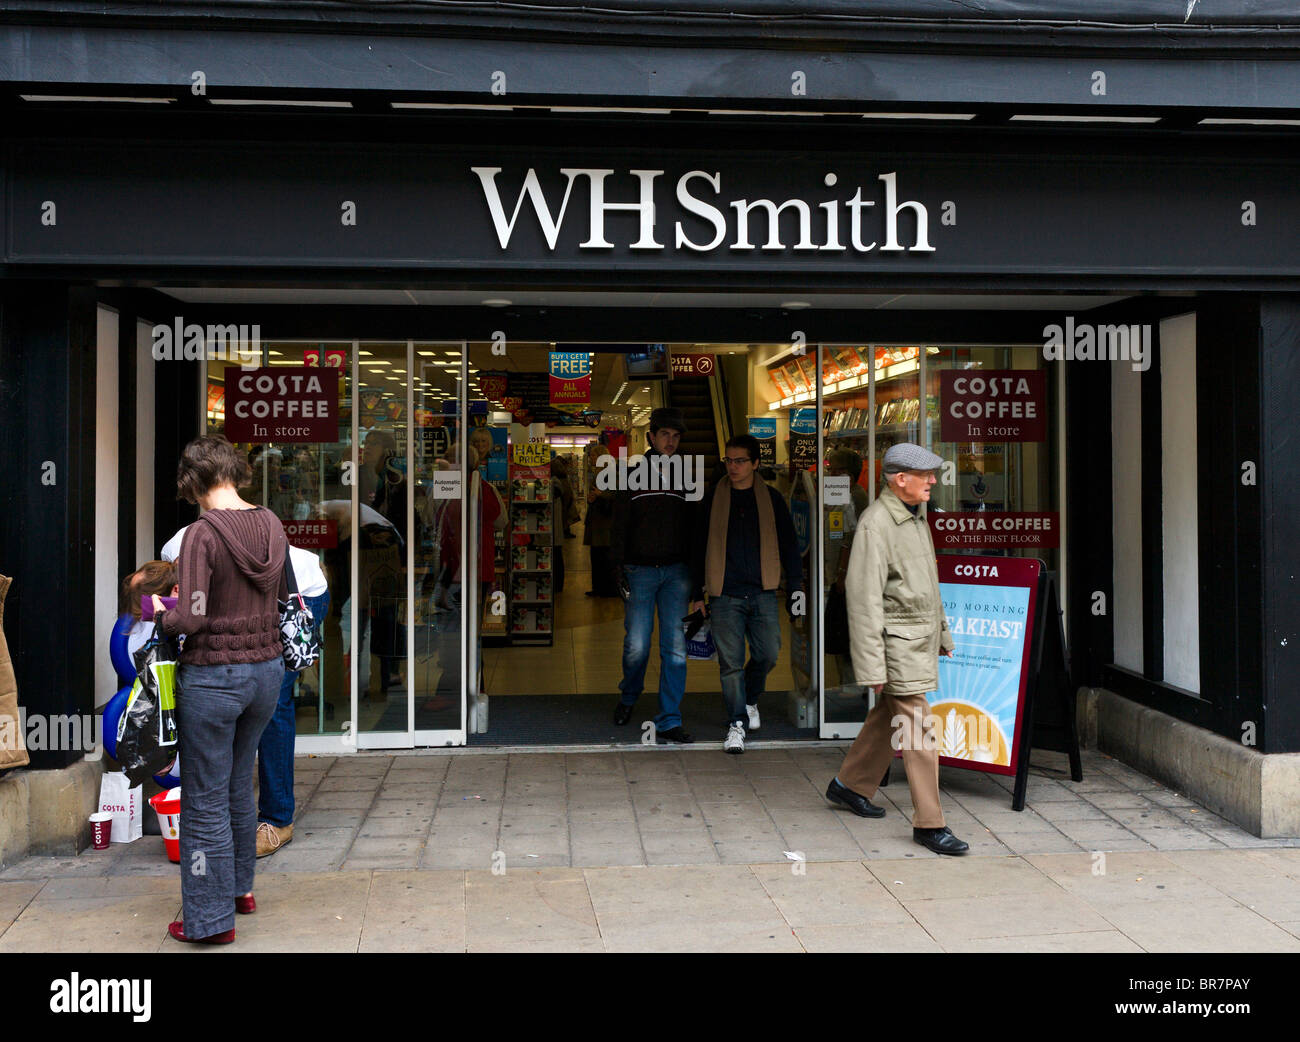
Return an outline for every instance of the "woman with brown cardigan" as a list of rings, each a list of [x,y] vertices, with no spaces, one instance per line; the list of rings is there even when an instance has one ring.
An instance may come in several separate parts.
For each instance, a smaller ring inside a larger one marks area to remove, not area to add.
[[[257,820],[252,783],[254,758],[262,732],[275,711],[284,669],[277,600],[288,600],[285,573],[287,542],[281,522],[271,511],[243,500],[236,491],[251,480],[251,471],[242,454],[221,436],[206,436],[187,444],[178,467],[178,497],[201,506],[203,516],[186,530],[178,559],[179,593],[177,608],[166,612],[156,594],[153,603],[164,634],[186,637],[179,659],[177,709],[180,738],[181,790],[180,840],[183,919],[169,924],[170,935],[180,941],[221,944],[235,940],[234,912],[252,913]]]

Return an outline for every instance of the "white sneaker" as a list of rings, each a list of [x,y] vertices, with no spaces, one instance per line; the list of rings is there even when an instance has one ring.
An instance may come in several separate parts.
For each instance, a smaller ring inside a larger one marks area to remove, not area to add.
[[[744,748],[745,726],[738,722],[734,722],[730,726],[724,742],[724,751],[733,754],[743,754]]]
[[[748,720],[748,730],[752,732],[758,730],[760,726],[760,719],[759,712],[756,705],[746,705]]]

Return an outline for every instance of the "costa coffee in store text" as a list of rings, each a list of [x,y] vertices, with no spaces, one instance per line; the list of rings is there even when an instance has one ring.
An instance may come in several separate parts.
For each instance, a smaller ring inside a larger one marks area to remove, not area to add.
[[[682,210],[700,220],[689,229],[681,220],[674,223],[674,248],[708,253],[727,243],[731,251],[760,249],[749,237],[767,235],[760,248],[766,251],[873,252],[935,252],[929,241],[929,214],[925,205],[915,200],[898,201],[897,172],[882,173],[875,179],[883,184],[881,214],[885,243],[864,242],[864,210],[875,207],[878,201],[864,198],[861,185],[847,198],[810,203],[799,197],[777,202],[767,198],[722,200],[723,174],[697,169],[682,174],[676,182],[675,199]],[[471,167],[481,184],[501,249],[508,249],[526,200],[530,205],[550,251],[555,251],[576,181],[588,184],[589,235],[579,249],[610,249],[616,245],[606,238],[605,216],[612,211],[634,213],[639,217],[637,239],[627,245],[631,250],[664,250],[657,226],[659,211],[655,197],[656,181],[665,170],[630,169],[625,173],[635,180],[635,202],[606,202],[606,179],[617,172],[613,169],[559,168],[565,182],[562,199],[548,201],[535,168],[529,167],[508,218],[497,181],[502,167]],[[899,215],[910,209],[915,223],[915,242],[909,246],[899,242]],[[798,240],[789,248],[782,236],[781,217],[788,209],[797,216]],[[839,176],[830,171],[823,176],[824,187],[834,188]],[[841,213],[847,218],[848,245],[841,241]],[[763,224],[751,230],[751,215],[762,213]],[[702,241],[698,237],[707,225],[712,227],[712,238]],[[814,224],[822,241],[814,241]],[[726,211],[734,211],[734,221]]]
[[[304,367],[295,369],[264,368],[248,371],[230,368],[226,369],[226,436],[233,441],[266,442],[332,442],[337,440],[339,375],[337,369]]]

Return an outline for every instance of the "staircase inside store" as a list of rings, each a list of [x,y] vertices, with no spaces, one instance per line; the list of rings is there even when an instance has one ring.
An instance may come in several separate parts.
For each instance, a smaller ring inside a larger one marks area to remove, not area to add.
[[[676,375],[669,385],[669,396],[671,405],[681,410],[688,428],[679,445],[679,454],[696,454],[703,457],[705,477],[711,479],[717,472],[720,460],[716,422],[710,389],[710,377],[691,375]]]

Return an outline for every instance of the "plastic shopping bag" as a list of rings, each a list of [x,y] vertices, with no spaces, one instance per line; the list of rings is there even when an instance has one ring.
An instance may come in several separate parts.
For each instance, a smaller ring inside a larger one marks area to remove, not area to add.
[[[179,747],[176,714],[176,686],[177,652],[173,641],[165,636],[155,623],[153,634],[135,656],[137,675],[118,725],[117,759],[131,785],[139,785],[147,778],[165,771],[177,755]]]
[[[706,618],[699,626],[691,625],[688,621],[693,617],[689,616],[683,621],[686,633],[687,658],[697,660],[716,660],[716,646],[711,633],[711,622]]]
[[[112,814],[112,823],[110,841],[114,843],[134,841],[142,836],[143,814],[142,785],[132,785],[124,773],[113,772],[102,775],[98,811]]]

